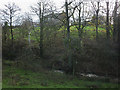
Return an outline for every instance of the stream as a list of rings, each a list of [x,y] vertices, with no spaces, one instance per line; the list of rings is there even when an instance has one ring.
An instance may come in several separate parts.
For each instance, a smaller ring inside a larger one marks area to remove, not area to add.
[[[107,80],[107,79],[111,82],[115,83],[119,83],[120,82],[118,78],[117,77],[115,78],[103,76],[100,76],[95,74],[89,73],[90,74],[82,73],[78,73],[79,76],[87,77],[91,78],[102,79]],[[55,70],[53,71],[59,73],[64,74],[65,72],[61,70]]]

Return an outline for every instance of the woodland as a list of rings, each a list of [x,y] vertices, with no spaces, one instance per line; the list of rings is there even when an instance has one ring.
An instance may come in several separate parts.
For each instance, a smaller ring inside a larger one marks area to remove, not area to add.
[[[120,40],[120,1],[116,0],[112,3],[108,0],[95,0],[97,1],[89,0],[90,1],[82,0],[65,0],[61,8],[59,10],[55,5],[52,0],[39,0],[36,5],[30,6],[30,10],[21,15],[21,8],[16,5],[15,2],[11,3],[6,3],[5,9],[0,9],[0,25],[2,29],[2,34],[0,31],[0,37],[2,41],[2,49],[1,47],[2,55],[2,86],[3,90],[6,88],[71,88],[70,90],[73,88],[119,88],[119,67]],[[37,17],[36,21],[33,19]]]

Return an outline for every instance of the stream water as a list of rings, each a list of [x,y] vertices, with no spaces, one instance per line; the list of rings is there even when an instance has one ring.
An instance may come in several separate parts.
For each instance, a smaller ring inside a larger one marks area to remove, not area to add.
[[[80,76],[91,77],[100,77],[98,75],[92,74],[79,73]],[[65,72],[61,70],[54,70],[54,72],[63,73]]]
[[[119,79],[117,77],[115,78],[104,76],[100,76],[95,74],[89,73],[88,74],[84,73],[78,73],[79,76],[87,77],[91,78],[95,78],[98,79],[96,78],[101,79],[108,79],[113,81],[111,82],[115,82],[115,83],[119,82]],[[53,71],[59,73],[64,74],[64,71],[60,70],[55,70]]]

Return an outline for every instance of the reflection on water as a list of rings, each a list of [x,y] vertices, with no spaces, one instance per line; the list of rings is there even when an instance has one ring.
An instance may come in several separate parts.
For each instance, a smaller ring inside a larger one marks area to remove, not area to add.
[[[79,73],[80,76],[89,77],[100,77],[98,75],[92,74]],[[65,73],[61,70],[54,70],[54,72],[61,73]]]
[[[99,77],[97,75],[93,74],[86,74],[82,73],[79,75],[87,77]]]
[[[63,73],[65,73],[61,70],[54,70],[54,72]]]

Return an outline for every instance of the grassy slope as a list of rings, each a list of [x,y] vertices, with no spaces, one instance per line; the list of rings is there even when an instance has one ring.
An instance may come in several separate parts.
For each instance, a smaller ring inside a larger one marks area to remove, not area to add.
[[[100,81],[89,81],[85,79],[79,78],[64,74],[58,73],[52,71],[40,72],[39,73],[25,70],[18,68],[16,68],[12,66],[4,65],[3,68],[3,88],[85,88],[89,87],[106,88],[116,88],[118,87],[117,84],[109,83],[105,82],[107,83]],[[12,79],[13,77],[13,81]]]
[[[4,66],[3,71],[3,88],[11,88],[9,87],[14,88],[12,87],[17,88],[54,88],[52,87],[57,88],[80,88],[93,87],[108,88],[112,87],[111,88],[117,87],[117,84],[107,83],[106,83],[99,81],[92,81],[84,80],[81,78],[79,79],[75,77],[63,74],[57,73],[51,71],[36,73],[37,72],[28,71],[18,68],[8,66]],[[91,26],[86,26],[84,30],[84,34],[87,34],[83,36],[86,36],[88,38],[94,38],[95,36],[95,28]],[[71,27],[71,36],[76,37],[78,37],[78,32],[76,28],[75,27]],[[100,28],[99,29],[99,34],[104,35],[106,31],[104,30],[106,29]],[[35,38],[33,34],[31,37],[32,40],[35,40]],[[13,77],[13,81],[12,79]],[[37,28],[36,29],[37,31]],[[27,37],[26,38],[27,40]]]
[[[83,37],[85,33],[85,37],[88,38],[94,38],[96,34],[95,27],[93,26],[86,26],[83,31]],[[35,31],[31,31],[31,40],[37,40],[38,39],[39,41],[39,27],[37,27],[36,26]],[[73,27],[70,27],[71,32],[71,36],[76,37],[78,37],[78,31],[75,26],[71,26]],[[106,30],[103,28],[98,27],[100,28],[98,28],[99,36],[103,35],[101,36],[105,36],[105,34]],[[15,38],[19,38],[21,36],[17,33],[19,33],[19,29],[15,29],[14,31],[15,35],[14,36]],[[60,31],[64,30],[64,27],[60,27],[62,28],[58,31]],[[28,36],[26,36],[25,39],[28,40]]]
[[[84,37],[82,38],[88,38],[92,39],[95,38],[96,34],[95,27],[93,26],[86,26],[83,30],[83,35]],[[98,33],[101,38],[101,36],[104,37],[106,36],[106,30],[104,28],[100,28],[99,26],[98,31]],[[73,25],[71,28],[71,36],[75,36],[74,37],[78,36],[78,31]]]

